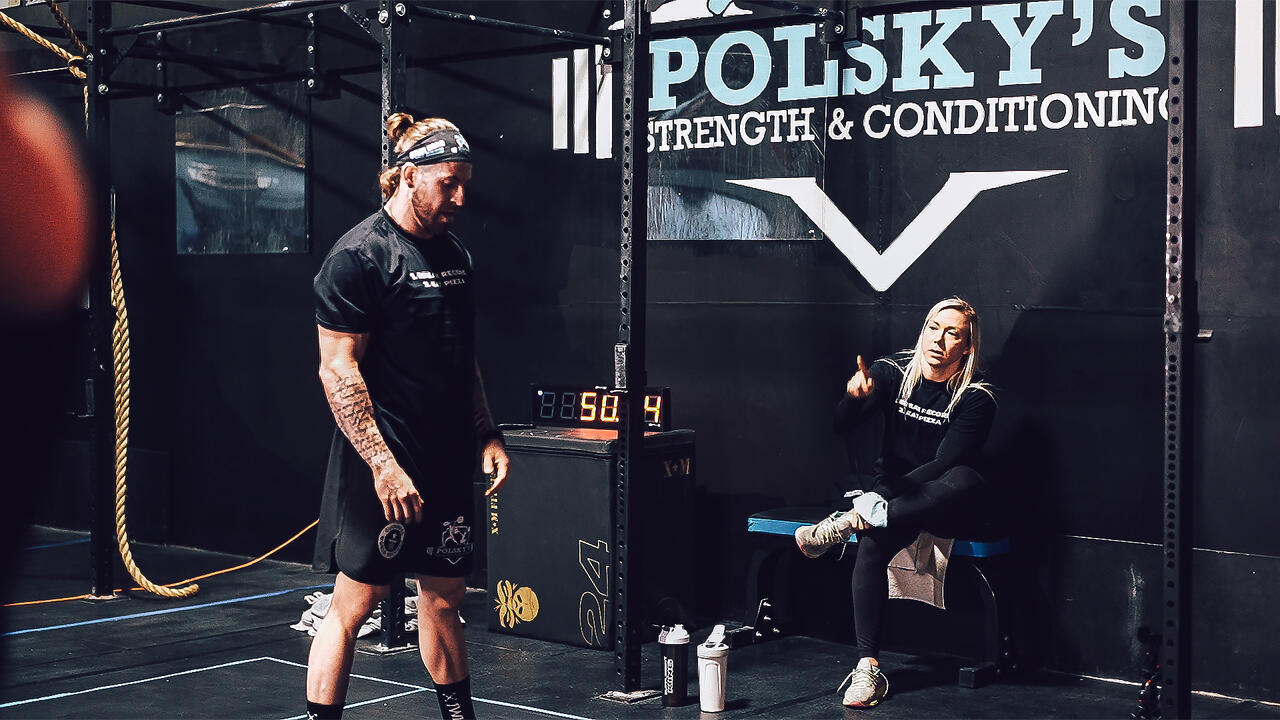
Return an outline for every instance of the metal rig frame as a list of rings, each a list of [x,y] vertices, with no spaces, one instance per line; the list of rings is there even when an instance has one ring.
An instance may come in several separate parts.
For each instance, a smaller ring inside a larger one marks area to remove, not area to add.
[[[1161,634],[1163,641],[1158,663],[1161,678],[1160,709],[1164,717],[1190,718],[1190,602],[1192,534],[1189,527],[1190,483],[1183,483],[1184,472],[1189,475],[1192,432],[1189,421],[1195,411],[1182,412],[1190,406],[1191,342],[1198,335],[1197,294],[1194,265],[1195,249],[1191,232],[1195,226],[1187,200],[1194,201],[1194,176],[1196,7],[1184,0],[1169,2],[1168,73],[1168,137],[1166,163],[1166,237],[1165,252],[1166,286],[1164,323],[1165,351],[1164,455],[1163,476],[1164,577]]]
[[[644,635],[642,607],[632,601],[644,557],[631,551],[644,524],[631,522],[632,472],[643,446],[643,413],[633,411],[631,390],[645,388],[647,188],[648,168],[645,138],[650,64],[641,60],[651,37],[776,25],[790,17],[807,17],[819,24],[821,40],[828,43],[857,39],[861,12],[987,4],[995,0],[878,0],[737,0],[742,4],[778,9],[783,15],[683,24],[655,33],[648,26],[648,13],[667,0],[610,0],[612,16],[624,18],[622,31],[605,37],[475,16],[428,7],[419,0],[368,0],[344,3],[333,0],[294,0],[213,12],[203,5],[157,0],[129,3],[194,13],[187,17],[112,27],[112,2],[88,2],[86,24],[89,128],[88,135],[97,160],[99,218],[110,213],[110,99],[152,94],[158,109],[172,111],[181,91],[168,83],[167,62],[206,61],[155,50],[137,39],[148,33],[162,47],[164,32],[246,20],[263,21],[304,13],[309,26],[308,68],[257,79],[236,79],[216,86],[240,85],[263,80],[305,82],[310,94],[330,93],[329,74],[318,63],[314,10],[339,8],[381,48],[382,123],[403,102],[408,64],[404,40],[411,17],[545,37],[572,45],[603,46],[603,56],[621,67],[622,91],[616,101],[621,130],[619,313],[614,359],[614,382],[622,397],[615,502],[616,537],[614,558],[615,666],[621,691],[640,690],[640,652]],[[1168,74],[1170,114],[1168,129],[1166,245],[1164,450],[1163,454],[1164,580],[1161,707],[1166,717],[1188,717],[1190,710],[1189,629],[1190,535],[1185,513],[1188,491],[1181,479],[1188,466],[1189,416],[1185,394],[1191,372],[1189,342],[1196,334],[1194,273],[1190,215],[1194,122],[1195,10],[1184,0],[1170,1]],[[105,273],[96,274],[90,288],[90,338],[94,352],[88,363],[96,463],[92,470],[92,595],[111,596],[114,547],[113,433],[109,415],[94,414],[92,410],[112,407],[110,338],[113,315]],[[156,86],[112,86],[111,74],[128,57],[156,59]],[[384,606],[387,646],[412,645],[403,630],[403,583],[392,583],[392,595]],[[206,60],[225,69],[252,70],[225,60]],[[382,159],[385,168],[392,152],[383,130]],[[129,47],[117,52],[112,38],[125,38]],[[106,224],[99,228],[100,244],[106,246]]]

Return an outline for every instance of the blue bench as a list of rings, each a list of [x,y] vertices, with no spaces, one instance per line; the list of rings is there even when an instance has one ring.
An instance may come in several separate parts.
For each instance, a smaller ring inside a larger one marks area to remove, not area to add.
[[[748,517],[747,532],[793,537],[796,530],[801,526],[814,523],[831,513],[821,508],[783,508],[758,514]],[[952,547],[952,557],[983,558],[1009,554],[1012,548],[1009,538],[1005,537],[993,540],[978,540],[956,539]],[[813,520],[803,520],[788,518],[786,514],[797,514],[797,511],[812,511],[803,513],[806,518],[816,512],[818,516]],[[854,545],[857,541],[857,535],[853,535],[846,541]],[[784,513],[782,517],[777,516],[780,512]]]
[[[757,643],[783,636],[785,629],[777,619],[785,613],[778,605],[780,596],[771,580],[776,574],[779,561],[790,553],[799,554],[794,541],[794,531],[801,526],[816,523],[831,513],[827,508],[807,506],[777,508],[753,514],[747,520],[747,532],[754,537],[779,542],[769,542],[755,552],[748,573],[747,608],[756,612],[744,627],[733,630],[729,642],[734,646]],[[986,685],[998,675],[1014,667],[1007,608],[1002,608],[996,589],[1003,584],[1003,562],[1013,549],[1008,537],[993,536],[980,539],[957,538],[952,547],[952,565],[966,564],[975,572],[983,609],[983,653],[976,664],[960,668],[959,685],[972,688]],[[858,539],[855,534],[847,542],[854,545]],[[964,558],[964,563],[955,563],[956,558]]]

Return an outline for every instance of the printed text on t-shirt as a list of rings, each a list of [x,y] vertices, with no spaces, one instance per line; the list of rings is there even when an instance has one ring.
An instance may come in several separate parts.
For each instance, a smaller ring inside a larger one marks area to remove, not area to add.
[[[905,417],[916,420],[936,425],[941,425],[949,421],[949,412],[929,409],[921,407],[899,397],[897,401],[898,408],[898,412]]]
[[[442,271],[438,273],[429,271],[419,271],[410,273],[410,278],[420,282],[424,288],[437,288],[449,286],[458,286],[467,284],[467,271],[460,269]]]

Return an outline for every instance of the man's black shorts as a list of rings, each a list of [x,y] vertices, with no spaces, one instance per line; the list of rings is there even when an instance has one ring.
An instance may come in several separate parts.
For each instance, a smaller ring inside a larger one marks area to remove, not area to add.
[[[423,502],[423,521],[408,523],[388,522],[367,465],[348,446],[335,444],[322,507],[313,568],[321,572],[341,572],[360,582],[373,585],[385,585],[401,574],[415,574],[436,577],[465,577],[472,569],[474,504],[471,467],[460,465],[450,470],[430,473],[428,487],[418,486]]]
[[[399,575],[409,573],[437,577],[464,577],[471,571],[474,546],[471,502],[469,498],[463,507],[450,510],[426,497],[423,522],[414,523],[387,522],[380,511],[376,521],[344,519],[332,548],[337,569],[353,579],[370,585],[386,585]]]

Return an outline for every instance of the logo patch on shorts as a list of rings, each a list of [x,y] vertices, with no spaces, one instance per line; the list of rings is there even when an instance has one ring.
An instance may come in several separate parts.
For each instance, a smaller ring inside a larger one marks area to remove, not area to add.
[[[396,557],[404,545],[405,533],[405,528],[403,524],[396,522],[385,525],[378,538],[378,551],[385,559],[392,559]]]
[[[439,546],[425,548],[426,555],[444,559],[452,564],[456,564],[473,552],[474,545],[471,541],[471,526],[467,525],[464,517],[460,516],[454,521],[446,521],[442,523],[441,542]]]

